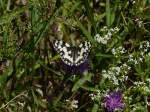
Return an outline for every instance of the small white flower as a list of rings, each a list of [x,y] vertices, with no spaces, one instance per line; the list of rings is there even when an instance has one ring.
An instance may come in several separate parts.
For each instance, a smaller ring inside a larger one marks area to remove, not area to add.
[[[127,50],[125,50],[125,48],[121,46],[120,46],[116,48],[112,48],[111,53],[112,51],[112,54],[116,57],[118,57],[127,52]]]
[[[102,94],[100,90],[97,90],[96,93],[92,94],[94,93],[90,94],[88,95],[90,96],[92,100],[99,100],[101,98]]]
[[[141,27],[143,22],[144,21],[138,21],[138,26]]]
[[[125,76],[124,79],[124,81],[127,81],[128,80],[128,76]]]
[[[110,32],[114,32],[114,29],[110,29]]]
[[[94,38],[95,38],[95,39],[98,43],[107,44],[108,40],[111,39],[107,36],[109,35],[104,35],[106,36],[102,37],[98,34],[96,34]]]
[[[74,100],[74,98],[72,101],[67,99],[66,102],[67,102],[71,105],[70,106],[69,108],[73,109],[78,108],[78,100]]]
[[[104,26],[101,30],[101,31],[106,33],[104,34],[106,35],[100,36],[100,34],[96,34],[94,37],[94,38],[98,43],[107,44],[110,39],[111,39],[112,35],[118,31],[120,30],[117,28],[117,27],[109,29],[106,27],[108,26]]]
[[[133,0],[132,3],[133,4],[137,3],[134,1],[136,0]]]
[[[107,35],[108,38],[106,39],[110,39],[112,35],[112,33],[110,32],[108,32]]]
[[[108,79],[115,85],[119,85],[119,82],[122,82],[127,80],[128,78],[129,77],[125,75],[128,74],[128,73],[131,68],[131,67],[126,64],[128,63],[125,63],[120,66],[110,67],[107,71],[105,70],[102,71],[102,74],[103,78],[107,78]]]
[[[142,62],[143,60],[144,59],[140,57],[139,60],[140,61]]]
[[[115,55],[116,53],[116,49],[114,48],[111,50],[113,52],[111,53]]]
[[[96,34],[95,36],[96,40],[98,38],[100,38],[100,34]]]
[[[109,27],[105,26],[100,30],[103,31],[107,31],[109,29],[107,28]]]
[[[116,27],[114,28],[115,32],[118,32],[120,30],[118,29],[120,28]]]

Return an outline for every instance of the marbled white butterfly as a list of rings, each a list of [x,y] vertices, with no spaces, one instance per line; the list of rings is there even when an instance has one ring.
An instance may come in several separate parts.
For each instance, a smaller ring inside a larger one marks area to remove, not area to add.
[[[70,66],[78,66],[83,63],[84,63],[84,62],[87,58],[91,48],[91,43],[86,41],[80,44],[79,45],[78,47],[69,45],[69,44],[64,42],[60,40],[54,40],[54,41],[53,45],[55,50],[60,54],[62,61],[66,64]]]

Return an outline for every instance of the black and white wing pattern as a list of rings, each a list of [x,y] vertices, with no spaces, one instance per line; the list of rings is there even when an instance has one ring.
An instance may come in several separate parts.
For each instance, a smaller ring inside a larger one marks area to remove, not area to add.
[[[87,41],[86,41],[82,43],[81,43],[75,52],[75,54],[78,54],[76,55],[75,56],[74,65],[77,66],[83,63],[84,63],[84,62],[88,57],[89,53],[91,49],[91,43]]]
[[[54,49],[60,54],[61,58],[65,64],[70,65],[74,64],[73,63],[73,57],[71,55],[72,51],[71,53],[71,46],[69,44],[59,40],[55,40],[53,43]]]
[[[91,48],[91,43],[86,41],[82,43],[77,47],[73,46],[71,46],[67,43],[64,42],[60,40],[55,40],[53,44],[55,50],[60,54],[62,61],[66,64],[70,66],[78,66],[83,63],[84,63],[84,62],[87,58]]]

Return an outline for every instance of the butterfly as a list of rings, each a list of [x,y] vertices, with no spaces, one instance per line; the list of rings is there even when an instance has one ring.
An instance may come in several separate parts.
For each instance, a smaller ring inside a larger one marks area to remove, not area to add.
[[[70,66],[78,66],[83,63],[84,63],[84,62],[87,58],[91,48],[91,43],[87,41],[82,42],[84,43],[79,44],[78,48],[77,46],[72,46],[67,43],[63,42],[65,41],[59,40],[54,40],[53,45],[54,49],[58,52],[61,58],[64,63]]]

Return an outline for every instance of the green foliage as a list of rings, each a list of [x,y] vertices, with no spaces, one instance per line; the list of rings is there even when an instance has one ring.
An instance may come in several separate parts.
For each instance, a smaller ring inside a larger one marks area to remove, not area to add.
[[[74,0],[71,1],[67,0],[15,0],[0,0],[0,80],[0,112],[46,112],[44,111],[55,112],[104,112],[107,108],[104,104],[104,98],[110,91],[121,90],[123,94],[123,101],[125,104],[124,112],[148,112],[150,107],[150,36],[150,0],[93,0],[82,0],[84,1]],[[92,42],[92,48],[88,58],[90,67],[90,69],[84,73],[72,74],[63,69],[59,63],[61,59],[61,57],[55,53],[52,44],[54,39],[59,39],[77,45],[84,40]]]

